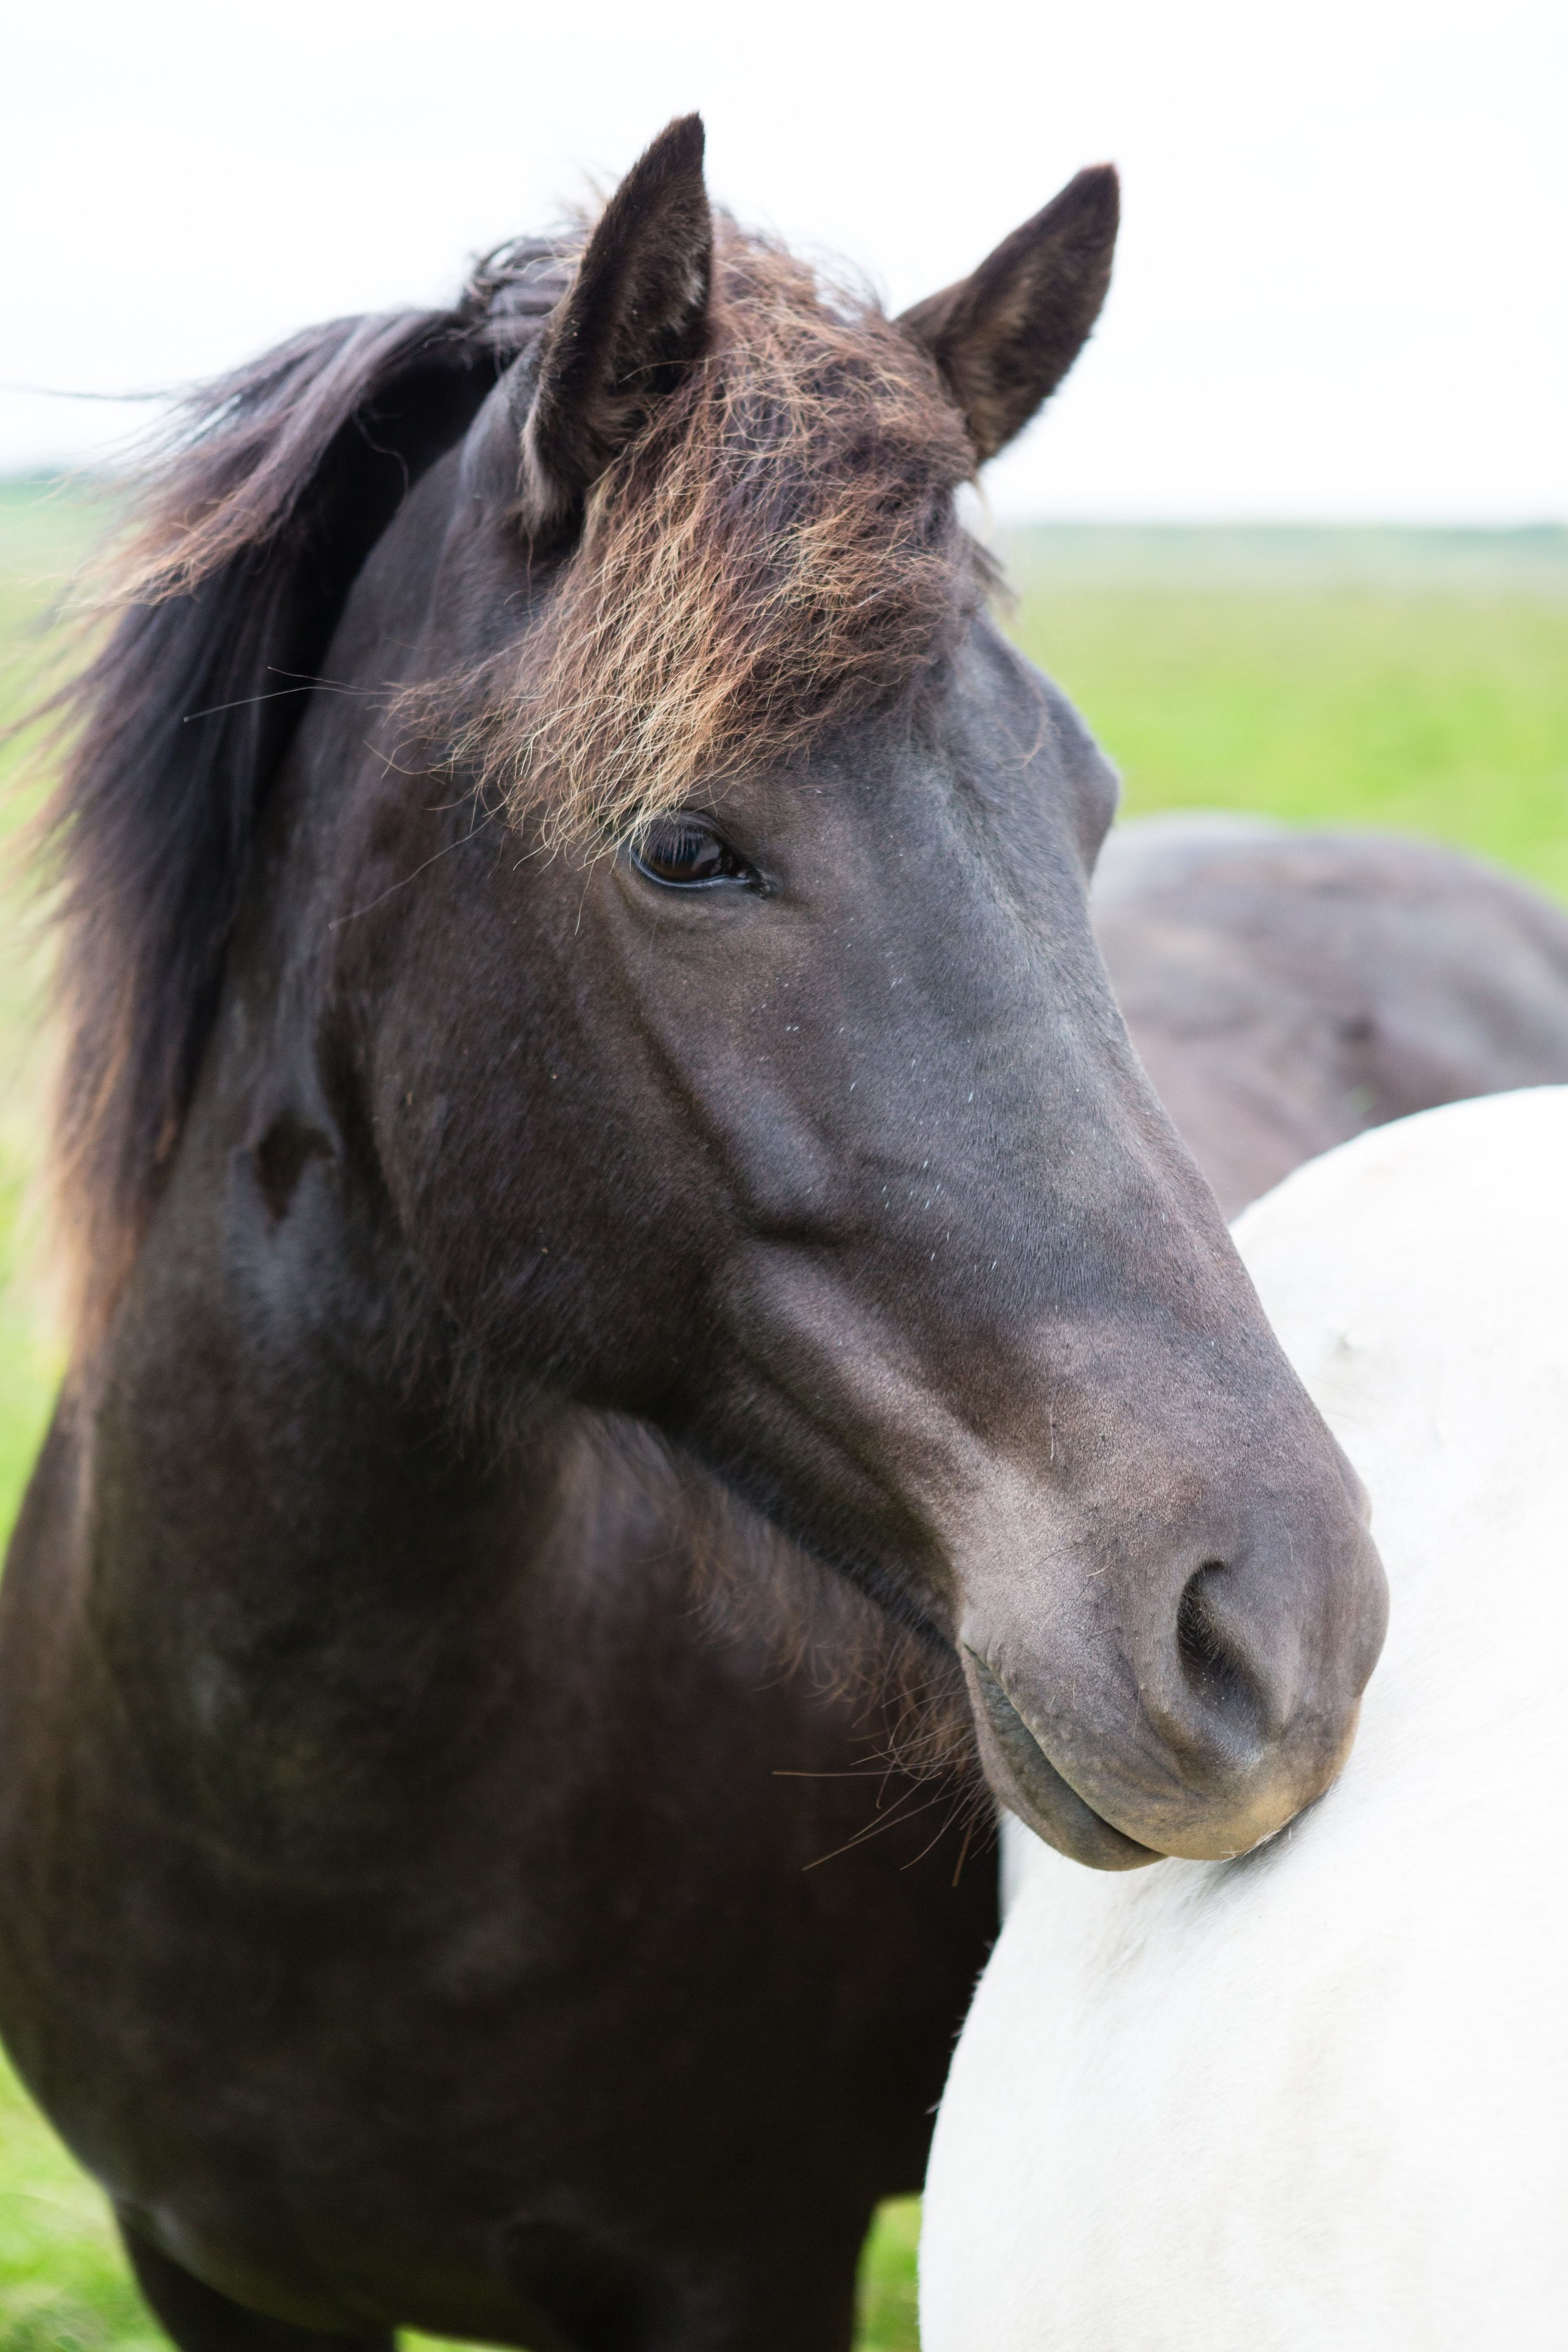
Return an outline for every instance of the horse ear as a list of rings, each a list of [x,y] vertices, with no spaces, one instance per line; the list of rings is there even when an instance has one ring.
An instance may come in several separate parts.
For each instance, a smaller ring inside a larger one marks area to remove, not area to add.
[[[544,330],[523,436],[524,520],[537,531],[574,509],[663,394],[669,391],[706,346],[714,227],[703,177],[704,130],[699,114],[672,121],[626,174],[589,237],[570,286]]]
[[[1119,217],[1119,182],[1113,166],[1103,165],[1082,170],[1043,210],[1007,237],[970,277],[906,310],[898,322],[929,351],[963,413],[981,463],[992,457],[1017,434],[1067,374],[1097,320],[1109,284]]]

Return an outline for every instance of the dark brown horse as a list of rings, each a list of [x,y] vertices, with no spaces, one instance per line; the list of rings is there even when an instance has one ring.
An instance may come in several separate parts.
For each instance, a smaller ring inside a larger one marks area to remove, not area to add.
[[[1228,1214],[1234,1214],[1302,1162],[1372,1126],[1451,1101],[1521,1087],[1568,1082],[1568,914],[1525,885],[1471,858],[1427,842],[1376,834],[1293,832],[1265,821],[1213,814],[1150,819],[1118,828],[1109,838],[1094,876],[1094,922],[1121,1008],[1145,1068]]]
[[[711,215],[690,121],[658,140],[580,247],[514,247],[449,312],[341,322],[292,344],[215,394],[128,555],[130,610],[79,692],[84,732],[62,793],[68,1059],[60,1173],[82,1268],[79,1343],[16,1536],[0,1606],[0,2019],[26,2080],[113,2198],[148,2297],[184,2352],[385,2345],[395,2325],[585,2352],[845,2347],[858,2243],[877,2197],[919,2181],[930,2109],[990,1924],[989,1874],[929,1845],[965,1784],[865,1769],[900,1709],[923,1732],[970,1720],[991,1789],[1065,1850],[1107,1868],[1252,1845],[1333,1774],[1382,1636],[1384,1591],[1353,1481],[1274,1347],[1209,1194],[1137,1069],[1090,939],[1086,886],[1114,787],[1075,714],[995,634],[952,493],[1055,387],[1091,328],[1110,268],[1114,178],[1086,173],[967,279],[894,322]],[[906,1650],[886,1700],[854,1686],[886,1648]]]

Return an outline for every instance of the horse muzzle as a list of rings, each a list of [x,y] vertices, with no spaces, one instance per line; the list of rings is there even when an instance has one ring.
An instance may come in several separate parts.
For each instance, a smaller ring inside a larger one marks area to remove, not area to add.
[[[960,1636],[983,1765],[996,1796],[1050,1844],[1093,1867],[1127,1870],[1165,1856],[1228,1859],[1266,1842],[1332,1783],[1354,1738],[1361,1693],[1381,1647],[1387,1607],[1380,1563],[1363,1526],[1315,1591],[1310,1573],[1207,1563],[1181,1579],[1168,1604],[1128,1609],[1120,1623],[1065,1623],[1044,1609],[1028,1642],[973,1618]]]

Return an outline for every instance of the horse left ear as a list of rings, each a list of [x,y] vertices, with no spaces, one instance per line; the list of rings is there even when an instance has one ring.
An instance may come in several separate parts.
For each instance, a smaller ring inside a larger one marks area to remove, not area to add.
[[[991,458],[1022,429],[1070,369],[1099,316],[1108,289],[1119,219],[1119,184],[1114,166],[1103,165],[1082,170],[1043,210],[1007,237],[970,277],[906,310],[898,320],[931,355],[964,415],[980,463]]]
[[[523,520],[532,532],[547,530],[571,513],[649,413],[706,347],[714,226],[703,176],[704,131],[700,117],[692,113],[669,123],[624,177],[589,238],[570,285],[544,331],[523,434]]]

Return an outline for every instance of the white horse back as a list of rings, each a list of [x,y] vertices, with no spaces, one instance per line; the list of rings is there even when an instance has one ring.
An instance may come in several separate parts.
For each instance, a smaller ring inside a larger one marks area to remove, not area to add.
[[[1089,1873],[1007,1825],[1011,1908],[956,2055],[932,2149],[921,2263],[925,2352],[1553,2352],[1568,2347],[1568,1879],[1560,1850],[1568,1805],[1568,1087],[1452,1106],[1371,1133],[1303,1169],[1239,1220],[1236,1237],[1290,1357],[1367,1485],[1394,1598],[1390,1633],[1351,1761],[1331,1794],[1269,1846],[1231,1864],[1169,1862],[1121,1877]]]

